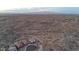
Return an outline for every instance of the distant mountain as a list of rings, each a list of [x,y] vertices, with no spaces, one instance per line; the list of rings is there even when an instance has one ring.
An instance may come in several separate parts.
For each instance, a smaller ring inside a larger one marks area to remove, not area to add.
[[[40,13],[45,12],[47,13],[51,11],[48,10],[51,8],[28,8],[30,9],[26,8],[23,8],[19,9],[7,10],[6,10],[1,13],[37,13],[37,12],[39,13],[42,12]]]
[[[7,10],[0,12],[1,13],[16,14],[79,14],[79,7],[33,7],[31,8],[21,8],[17,9]]]

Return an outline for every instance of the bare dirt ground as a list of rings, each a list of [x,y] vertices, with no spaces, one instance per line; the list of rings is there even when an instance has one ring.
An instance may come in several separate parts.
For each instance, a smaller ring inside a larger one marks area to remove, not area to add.
[[[14,43],[14,42],[19,40],[26,39],[26,40],[32,37],[36,37],[40,40],[43,47],[44,52],[45,51],[52,50],[60,51],[58,50],[63,51],[68,51],[66,50],[70,51],[75,50],[75,51],[79,50],[79,15],[53,15],[55,14],[48,15],[50,14],[46,15],[25,15],[21,14],[23,15],[6,15],[0,16],[0,50],[7,50],[7,49],[9,45]]]

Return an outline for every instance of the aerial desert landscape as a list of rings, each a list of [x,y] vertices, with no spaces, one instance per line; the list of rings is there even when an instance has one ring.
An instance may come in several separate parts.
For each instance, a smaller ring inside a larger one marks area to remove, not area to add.
[[[34,51],[32,50],[37,51],[79,51],[79,15],[75,15],[69,14],[71,15],[64,14],[66,15],[62,14],[16,14],[16,15],[14,14],[12,15],[0,15],[0,51],[8,51],[13,49],[14,51],[18,50],[16,51]],[[16,46],[18,48],[12,48],[12,46]],[[34,45],[36,46],[33,46]]]

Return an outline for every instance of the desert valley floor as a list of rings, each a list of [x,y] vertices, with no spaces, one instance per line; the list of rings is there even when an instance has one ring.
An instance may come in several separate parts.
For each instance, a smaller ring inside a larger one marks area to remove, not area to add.
[[[42,51],[52,51],[50,50],[57,51],[79,51],[79,15],[64,15],[60,14],[62,15],[49,14],[43,15],[33,14],[29,15],[23,14],[18,14],[16,15],[0,15],[0,51],[5,50],[7,50],[10,45],[16,43],[14,42],[18,42],[20,40],[28,40],[32,38],[37,39],[41,42],[42,47]]]

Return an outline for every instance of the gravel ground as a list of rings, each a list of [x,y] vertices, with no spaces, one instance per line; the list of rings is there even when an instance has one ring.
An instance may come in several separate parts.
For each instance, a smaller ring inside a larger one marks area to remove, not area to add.
[[[7,50],[10,45],[16,43],[14,42],[18,42],[18,40],[22,40],[24,39],[28,40],[33,37],[35,37],[39,40],[40,40],[42,46],[44,51],[54,50],[55,51],[78,51],[79,49],[79,15],[2,15],[4,16],[0,16],[0,50],[3,51]]]

